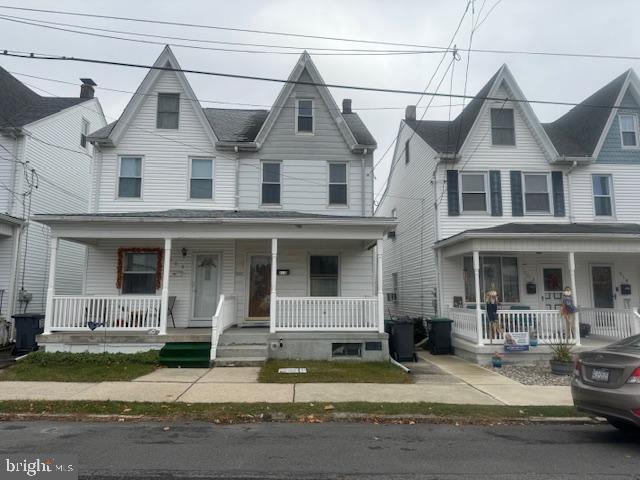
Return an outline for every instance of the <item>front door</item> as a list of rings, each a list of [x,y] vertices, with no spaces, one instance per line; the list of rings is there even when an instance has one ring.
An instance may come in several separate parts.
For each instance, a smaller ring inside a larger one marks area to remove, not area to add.
[[[545,265],[541,267],[542,273],[542,291],[541,300],[542,308],[548,310],[559,310],[562,303],[562,298],[564,286],[563,270],[562,266],[554,265]]]
[[[612,267],[607,265],[591,265],[591,273],[593,297],[593,303],[595,308],[614,308],[613,277]]]
[[[195,254],[194,260],[193,316],[192,321],[193,326],[201,326],[205,323],[211,324],[212,317],[214,316],[218,301],[219,293],[218,285],[219,271],[219,254]]]
[[[263,320],[268,318],[270,314],[271,265],[271,257],[267,255],[251,255],[249,258],[249,282],[248,315],[248,319],[259,320]]]

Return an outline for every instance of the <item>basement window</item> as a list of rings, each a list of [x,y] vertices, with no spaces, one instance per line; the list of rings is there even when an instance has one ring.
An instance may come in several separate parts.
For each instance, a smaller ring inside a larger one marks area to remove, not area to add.
[[[362,357],[362,343],[332,343],[332,357]]]

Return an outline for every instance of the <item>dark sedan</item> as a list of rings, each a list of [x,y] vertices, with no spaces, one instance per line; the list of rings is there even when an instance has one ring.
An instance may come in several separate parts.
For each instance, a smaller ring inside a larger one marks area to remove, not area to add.
[[[614,426],[620,429],[629,430],[640,429],[640,334],[622,340],[600,349],[592,351],[580,353],[577,360],[571,387],[574,404],[578,410],[604,417]]]

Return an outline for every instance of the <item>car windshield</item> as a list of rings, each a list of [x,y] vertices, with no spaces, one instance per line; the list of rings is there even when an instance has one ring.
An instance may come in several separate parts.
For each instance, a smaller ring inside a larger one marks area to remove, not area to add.
[[[625,338],[609,346],[610,349],[612,347],[617,348],[629,348],[640,349],[640,335],[636,335],[634,336]]]

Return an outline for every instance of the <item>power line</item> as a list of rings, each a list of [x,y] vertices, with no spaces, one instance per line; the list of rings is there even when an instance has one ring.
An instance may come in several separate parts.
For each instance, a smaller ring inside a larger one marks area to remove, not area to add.
[[[117,20],[141,23],[226,31],[296,38],[312,39],[330,41],[411,48],[448,50],[448,47],[402,42],[397,42],[339,37],[324,35],[316,35],[264,30],[191,23],[167,21],[141,18],[104,15],[70,11],[32,8],[0,5],[0,9],[23,11],[111,20]],[[623,60],[640,60],[640,56],[567,52],[501,49],[481,49],[477,48],[470,50],[475,53],[484,53],[497,54],[566,57]],[[478,23],[478,27],[483,24],[492,12],[503,0],[498,0],[490,9],[482,20]],[[462,46],[461,49],[467,50]]]

